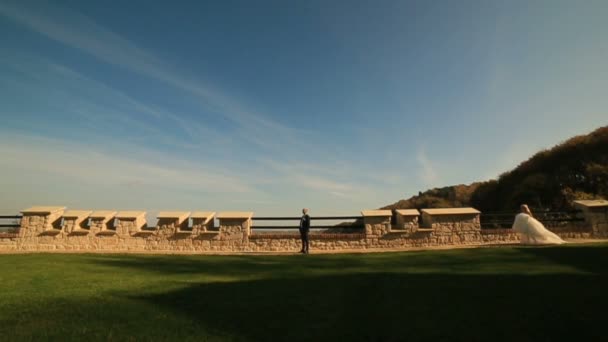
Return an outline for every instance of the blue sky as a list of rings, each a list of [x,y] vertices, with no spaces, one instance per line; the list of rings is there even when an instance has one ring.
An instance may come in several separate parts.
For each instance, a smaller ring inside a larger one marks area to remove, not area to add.
[[[542,148],[550,147],[573,135],[583,134],[608,123],[608,1],[170,1],[160,4],[148,1],[34,1],[0,1],[0,180],[2,212],[11,213],[32,205],[65,205],[73,209],[212,210],[252,210],[261,215],[295,213],[308,206],[313,214],[353,214],[394,202],[425,189],[494,178]]]

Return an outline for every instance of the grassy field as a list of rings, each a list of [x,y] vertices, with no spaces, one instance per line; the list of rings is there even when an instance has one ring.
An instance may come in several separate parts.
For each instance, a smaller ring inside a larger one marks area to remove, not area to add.
[[[211,341],[240,340],[263,341],[415,341],[419,340],[504,341],[608,340],[608,244],[544,248],[509,247],[377,254],[266,256],[242,256],[62,255],[54,254],[0,255],[0,341],[25,340],[139,340]]]

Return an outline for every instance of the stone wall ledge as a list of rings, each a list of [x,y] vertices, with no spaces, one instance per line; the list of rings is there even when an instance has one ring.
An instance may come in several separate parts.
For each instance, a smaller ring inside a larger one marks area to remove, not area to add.
[[[392,211],[390,210],[364,210],[360,212],[363,217],[388,217],[392,216]]]
[[[422,213],[432,216],[445,215],[475,215],[480,214],[480,211],[470,207],[465,207],[463,208],[450,208],[428,209],[421,209]]]
[[[103,220],[113,218],[117,213],[116,211],[108,210],[99,210],[91,213],[89,217],[92,218],[105,219]]]
[[[584,208],[608,208],[608,200],[575,200],[574,203],[575,207]]]
[[[176,235],[183,235],[181,236],[195,235],[192,229],[182,229],[180,228],[173,233]]]
[[[46,215],[54,213],[58,213],[63,211],[67,208],[66,207],[60,206],[35,206],[21,211],[21,213],[25,215],[30,214],[46,214]]]
[[[157,214],[157,219],[161,220],[164,219],[174,219],[176,220],[178,225],[181,224],[190,216],[191,212],[183,211],[162,211]]]
[[[481,231],[480,231],[482,235],[497,234],[514,234],[516,233],[513,229],[507,228],[503,229],[481,229]]]
[[[132,236],[135,237],[147,237],[152,235],[156,232],[156,228],[155,230],[151,230],[145,229],[147,230],[143,230],[136,232],[132,233]]]
[[[62,216],[65,218],[69,218],[82,219],[86,218],[90,216],[92,212],[91,210],[68,210],[64,212]]]
[[[115,235],[117,234],[115,230],[104,230],[99,232],[95,235],[101,236],[105,236],[103,235],[110,236]]]
[[[60,229],[49,229],[44,231],[39,234],[41,236],[54,236],[58,235],[62,233],[62,230]]]
[[[210,212],[200,211],[196,211],[198,212],[193,212],[190,216],[190,218],[195,219],[204,219],[204,222],[203,220],[202,224],[206,224],[215,217],[216,213],[217,212]]]
[[[309,233],[309,240],[317,239],[346,240],[361,239],[365,239],[366,235],[363,233]],[[299,233],[254,233],[249,236],[250,239],[300,239]]]
[[[400,215],[405,216],[419,216],[420,214],[420,212],[416,209],[396,209],[395,212]]]
[[[253,212],[219,212],[216,217],[221,220],[240,220],[238,219],[246,220],[251,219],[253,216]]]
[[[117,213],[115,217],[119,219],[129,220],[144,219],[145,219],[146,212],[144,211],[122,211]]]
[[[74,229],[67,235],[72,236],[82,236],[87,235],[91,232],[89,230],[85,229]]]
[[[412,230],[402,229],[395,229],[391,228],[386,234],[406,234],[414,232]]]
[[[16,238],[18,237],[18,233],[0,233],[0,238]]]

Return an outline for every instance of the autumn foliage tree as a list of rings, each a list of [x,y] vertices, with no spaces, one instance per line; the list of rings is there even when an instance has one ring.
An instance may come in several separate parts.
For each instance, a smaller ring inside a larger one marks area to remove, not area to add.
[[[522,202],[536,208],[549,208],[555,210],[565,210],[572,209],[572,201],[580,199],[608,198],[608,126],[597,129],[589,134],[574,137],[550,149],[539,152],[510,171],[500,175],[498,179],[469,185],[459,185],[429,190],[409,199],[399,201],[383,208],[393,209],[451,207],[472,206],[484,212],[499,211],[512,211],[517,209]]]
[[[483,211],[510,210],[518,207],[522,203],[527,203],[535,207],[548,208],[560,210],[572,209],[572,200],[604,197],[608,199],[608,126],[600,128],[589,134],[572,138],[548,150],[541,151],[522,163],[513,170],[503,174],[495,181],[485,182],[479,185],[471,197],[471,205]]]

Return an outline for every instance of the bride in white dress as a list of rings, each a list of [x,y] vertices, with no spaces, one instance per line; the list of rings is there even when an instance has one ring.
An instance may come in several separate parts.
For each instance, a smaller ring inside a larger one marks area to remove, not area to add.
[[[531,212],[527,205],[524,204],[520,206],[522,212],[516,215],[512,229],[516,232],[520,234],[521,240],[521,244],[541,245],[552,244],[562,244],[566,242],[559,237],[559,236],[545,228],[544,225],[533,217]]]

